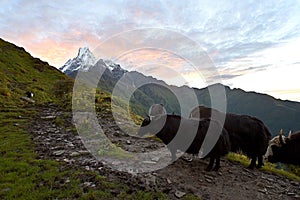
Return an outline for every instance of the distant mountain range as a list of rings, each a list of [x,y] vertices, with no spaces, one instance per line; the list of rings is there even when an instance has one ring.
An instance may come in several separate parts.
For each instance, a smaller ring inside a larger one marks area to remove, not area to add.
[[[263,121],[270,129],[275,136],[281,128],[286,132],[290,130],[300,130],[300,103],[296,102],[280,100],[268,95],[254,92],[246,92],[241,89],[232,89],[226,86],[220,84],[212,85],[208,87],[200,89],[196,88],[192,88],[185,86],[181,87],[171,86],[162,81],[135,71],[128,71],[123,69],[120,65],[108,60],[100,59],[97,63],[91,51],[87,48],[80,48],[77,57],[68,60],[66,64],[59,69],[69,76],[75,78],[79,70],[84,71],[88,71],[95,67],[102,68],[104,72],[97,86],[111,93],[122,76],[121,87],[122,96],[126,96],[129,90],[136,90],[130,98],[130,106],[133,111],[138,114],[144,116],[148,113],[148,108],[155,103],[163,103],[168,113],[175,113],[187,116],[194,105],[188,103],[188,108],[181,108],[179,103],[173,92],[180,94],[185,97],[185,102],[189,102],[191,92],[195,92],[199,103],[207,106],[211,106],[209,90],[222,86],[225,88],[227,100],[227,112],[241,114],[245,114],[257,117]],[[152,83],[141,86],[137,89],[134,87],[146,83]]]

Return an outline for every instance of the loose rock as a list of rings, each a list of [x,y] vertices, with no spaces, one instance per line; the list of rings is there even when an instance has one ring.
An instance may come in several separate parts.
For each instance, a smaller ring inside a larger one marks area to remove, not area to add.
[[[178,198],[182,198],[185,194],[186,196],[186,193],[178,190],[175,191],[175,196]]]

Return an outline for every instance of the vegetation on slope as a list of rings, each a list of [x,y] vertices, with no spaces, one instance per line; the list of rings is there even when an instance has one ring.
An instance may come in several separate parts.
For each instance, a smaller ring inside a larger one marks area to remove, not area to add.
[[[111,192],[117,188],[121,193],[117,195],[117,198],[124,199],[149,199],[158,198],[165,199],[166,197],[160,193],[152,193],[140,191],[132,192],[125,184],[106,181],[106,178],[101,176],[94,172],[90,172],[82,169],[75,170],[70,168],[63,163],[54,160],[40,159],[36,152],[28,129],[38,110],[39,105],[51,103],[63,108],[70,108],[71,96],[73,82],[74,81],[46,63],[32,57],[23,49],[0,39],[0,123],[0,199],[73,199],[77,198],[84,199],[112,199],[116,196]],[[91,177],[93,182],[101,186],[101,190],[95,189],[84,189],[82,186],[82,177]],[[34,104],[20,99],[26,91],[30,91],[34,93]]]
[[[35,151],[30,137],[27,131],[26,124],[30,122],[29,116],[34,115],[35,109],[17,109],[13,110],[1,110],[0,117],[0,156],[0,199],[73,199],[77,198],[84,199],[114,199],[115,195],[110,192],[116,189],[124,192],[118,194],[117,198],[124,199],[147,199],[160,198],[165,199],[164,195],[157,193],[152,193],[140,191],[135,193],[131,193],[129,188],[125,185],[118,183],[109,182],[103,177],[94,172],[85,171],[80,169],[76,170],[69,168],[63,163],[52,160],[39,159]],[[86,190],[82,186],[82,177],[91,177],[90,181],[101,186],[101,190],[95,188]],[[27,116],[26,119],[21,118],[18,116]]]
[[[115,198],[126,199],[154,199],[152,198],[166,199],[166,196],[159,192],[152,193],[140,191],[133,193],[125,184],[106,181],[106,178],[101,176],[94,172],[91,172],[81,169],[76,170],[69,168],[63,163],[54,160],[40,159],[36,152],[28,129],[37,111],[38,105],[51,103],[64,108],[70,108],[71,96],[73,82],[74,81],[46,63],[32,57],[23,49],[0,39],[0,145],[0,199],[68,199],[80,198],[83,199],[111,199]],[[100,112],[104,112],[110,108],[111,96],[102,91],[98,91],[96,95],[96,102],[100,103],[97,109]],[[92,181],[100,185],[102,189],[100,190],[90,188],[87,190],[82,187],[82,177],[92,177]],[[35,104],[20,99],[26,91],[30,91],[34,93]],[[141,118],[133,113],[137,110],[131,110],[131,117],[137,124],[141,122]],[[117,100],[120,112],[125,109],[125,104],[121,100]],[[116,189],[124,191],[116,196],[110,192]],[[294,167],[293,171],[297,173],[298,168]],[[186,196],[187,199],[193,199],[193,196]],[[298,179],[289,175],[283,174],[293,178]],[[55,123],[60,123],[58,119]]]
[[[300,181],[300,168],[294,165],[288,164],[290,165],[279,165],[267,162],[265,162],[263,168],[262,166],[262,170],[272,172],[278,174],[280,174],[294,180],[299,181]],[[244,165],[246,167],[249,165],[250,161],[250,160],[247,156],[240,154],[230,152],[226,157],[228,160],[240,163]]]
[[[39,104],[48,102],[59,103],[65,103],[66,94],[69,93],[72,88],[73,81],[55,68],[50,66],[45,62],[33,57],[23,49],[0,39],[0,101],[3,106],[20,105],[27,103],[20,99],[20,97],[25,96],[26,91],[32,92],[34,95],[33,99]]]

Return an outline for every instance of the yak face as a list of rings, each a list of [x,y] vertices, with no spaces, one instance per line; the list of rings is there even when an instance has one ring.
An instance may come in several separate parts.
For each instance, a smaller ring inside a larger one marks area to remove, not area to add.
[[[284,147],[276,146],[277,145],[273,145],[269,148],[271,148],[272,154],[268,155],[267,160],[272,163],[281,162],[283,162],[286,155],[285,155],[284,151]]]
[[[281,147],[282,145],[280,141],[280,136],[279,136],[274,137],[271,141],[270,139],[269,143],[265,156],[265,158],[268,158],[269,156],[273,156],[274,152],[273,154],[273,147]],[[281,136],[282,137],[281,141],[285,141],[286,140],[285,136]]]
[[[149,110],[149,116],[154,117],[152,116],[165,115],[167,114],[166,109],[165,109],[163,104],[155,104],[151,106]]]
[[[285,137],[282,132],[282,130],[281,129],[279,135],[275,137],[271,140],[270,139],[269,145],[266,152],[265,157],[268,161],[273,163],[275,162],[279,162],[283,160],[285,156],[283,152],[284,152],[285,147],[291,136],[291,132],[290,132],[288,137]]]
[[[144,119],[138,132],[138,135],[142,137],[148,134],[154,134],[154,135],[158,133],[163,127],[165,123],[166,119],[166,115],[158,115],[160,116],[155,116],[150,118],[148,115],[145,119]]]

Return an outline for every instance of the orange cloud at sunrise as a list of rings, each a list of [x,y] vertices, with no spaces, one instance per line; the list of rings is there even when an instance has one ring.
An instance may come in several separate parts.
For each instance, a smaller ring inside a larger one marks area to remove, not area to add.
[[[58,68],[64,65],[66,61],[75,57],[80,47],[88,47],[95,55],[97,59],[112,59],[128,70],[144,69],[145,75],[152,75],[169,83],[179,85],[185,84],[194,87],[202,87],[204,83],[210,83],[222,82],[228,86],[240,88],[249,91],[255,91],[269,94],[279,98],[300,101],[299,83],[294,80],[294,74],[299,74],[300,62],[298,51],[300,43],[300,2],[290,0],[277,2],[269,1],[245,1],[237,3],[230,1],[215,2],[179,1],[123,1],[116,0],[104,1],[82,1],[78,4],[71,1],[32,1],[13,0],[9,1],[0,1],[0,37],[19,46],[23,47],[32,55],[41,59]],[[194,51],[197,46],[204,49],[213,62],[214,71],[206,68],[207,60],[200,58],[194,67],[191,61],[199,58],[199,52]],[[146,28],[160,28],[157,32],[150,31],[142,36],[138,33],[127,37],[126,32]],[[191,47],[186,43],[187,38],[194,42],[195,46]]]

